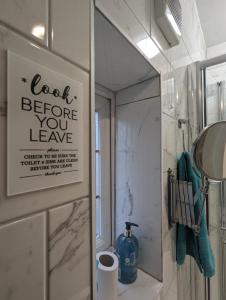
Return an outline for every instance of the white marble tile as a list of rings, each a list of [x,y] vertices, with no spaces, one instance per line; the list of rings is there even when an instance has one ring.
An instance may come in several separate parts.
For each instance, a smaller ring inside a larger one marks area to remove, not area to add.
[[[179,1],[181,4],[183,13],[182,32],[183,39],[186,46],[193,61],[204,60],[206,57],[206,48],[204,36],[202,30],[198,13],[195,0],[188,1],[184,0]]]
[[[149,34],[150,34],[151,28],[151,23],[150,25],[151,19],[151,4],[150,0],[138,0],[140,1],[134,0],[125,0],[126,4],[128,5],[135,15],[139,20],[139,21],[143,26],[148,33]]]
[[[161,92],[162,108],[162,112],[174,118],[176,117],[176,100],[177,102],[176,93],[176,85],[175,72],[171,65],[167,64],[167,70],[161,77]]]
[[[89,70],[90,68],[90,0],[70,0],[66,2],[59,0],[52,0],[51,3],[52,37],[52,48],[53,50],[81,66]]]
[[[163,286],[162,297],[164,300],[168,298],[167,297],[168,293],[171,293],[176,294],[174,285],[178,282],[174,279],[177,278],[177,266],[175,261],[175,257],[171,250],[169,250],[163,253],[163,281],[164,285]]]
[[[160,98],[154,98],[117,107],[117,131],[116,154],[116,216],[117,214],[116,227],[117,235],[124,231],[124,221],[129,220],[139,224],[139,229],[134,232],[138,236],[140,244],[140,267],[154,276],[161,279],[161,180],[160,163],[161,159],[160,142]]]
[[[195,278],[195,283],[196,281],[195,288],[195,299],[201,300],[205,300],[206,299],[205,284],[205,277],[204,279],[203,274],[201,274],[197,266],[195,264],[195,271],[193,275]],[[218,300],[217,298],[216,300]]]
[[[180,266],[178,266],[177,278],[178,282],[178,298],[180,299],[184,299],[189,300],[191,299],[190,294],[191,296],[191,284],[190,286],[191,280],[191,260],[194,259],[189,256],[186,256],[184,264]]]
[[[198,64],[194,63],[188,66],[188,85],[187,89],[188,101],[188,110],[189,120],[191,128],[191,141],[193,142],[196,138],[198,134],[198,129],[201,124],[200,125],[199,101],[199,97],[200,91],[199,93],[199,88],[197,85],[197,65]]]
[[[83,111],[84,115],[83,122],[83,128],[84,132],[83,137],[83,181],[79,183],[44,190],[33,193],[28,193],[7,198],[6,195],[6,126],[7,116],[0,116],[1,121],[0,132],[0,172],[3,176],[0,176],[0,221],[3,221],[43,209],[55,205],[70,201],[80,197],[87,196],[89,193],[89,120],[88,116],[89,114],[89,74],[83,71],[79,68],[68,63],[64,60],[37,46],[9,30],[4,27],[0,26],[0,66],[0,103],[6,103],[6,50],[9,50],[19,55],[65,75],[70,78],[80,81],[84,87],[84,92]]]
[[[222,232],[221,234],[219,227],[218,229],[214,229],[210,231],[210,240],[214,255],[215,259],[216,268],[216,272],[215,276],[212,277],[210,281],[210,291],[211,299],[221,300],[220,293],[221,295],[221,290],[222,270],[222,264],[225,264],[225,261],[222,261],[222,252],[224,251],[225,254],[226,249],[225,245],[223,246],[222,244],[224,239],[222,239]],[[222,245],[224,250],[223,251],[222,250]]]
[[[0,299],[5,300],[23,300],[27,299],[38,300],[45,300],[46,284],[46,276],[45,272],[46,268],[46,221],[45,214],[41,213],[6,225],[0,226]]]
[[[128,104],[128,103],[141,100],[144,99],[156,97],[160,97],[160,80],[159,76],[158,76],[142,82],[133,86],[123,90],[116,94],[116,105]]]
[[[209,188],[208,196],[209,198],[209,223],[211,227],[215,228],[219,228],[220,226],[221,207],[221,184],[216,182],[211,182]]]
[[[118,300],[128,300],[130,299],[135,300],[139,299],[140,300],[155,300],[159,299],[159,295],[161,291],[162,287],[163,284],[157,280],[145,273],[140,270],[138,270],[138,276],[136,281],[132,284],[128,285],[124,285],[120,283],[118,283]]]
[[[171,71],[172,67],[172,66],[166,57],[160,52],[157,54],[152,58],[150,60],[151,65],[160,73],[162,77],[169,73]]]
[[[38,0],[40,1],[32,0],[27,1],[25,0],[20,1],[10,0],[0,0],[0,20],[26,35],[36,39],[43,44],[47,45],[48,28],[48,0]]]
[[[177,141],[177,134],[176,136],[177,128],[177,121],[171,117],[163,113],[162,116],[162,141],[163,161],[163,167],[162,165],[163,172],[167,172],[167,171],[170,167],[173,171],[176,167],[177,159],[176,153]]]
[[[187,101],[187,92],[188,88],[187,84],[188,80],[187,70],[187,66],[183,67],[182,67],[175,69],[175,92],[176,100],[175,98],[176,104],[175,102],[176,110],[176,118],[179,119],[179,118],[186,119],[188,118]]]
[[[49,215],[49,286],[50,300],[85,300],[90,299],[90,280],[91,266],[90,257],[91,253],[90,246],[90,232],[89,228],[90,224],[89,219],[90,215],[89,210],[89,199],[86,198],[82,200],[78,200],[73,203],[50,210]]]

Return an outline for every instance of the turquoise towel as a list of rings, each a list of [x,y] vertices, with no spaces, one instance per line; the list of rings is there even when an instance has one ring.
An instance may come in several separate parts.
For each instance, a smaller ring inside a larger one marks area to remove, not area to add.
[[[199,268],[201,273],[203,273],[205,277],[212,277],[215,273],[215,262],[209,239],[208,235],[206,219],[205,211],[203,211],[201,221],[200,228],[200,232],[198,236],[195,235],[194,231],[186,226],[178,224],[177,227],[176,257],[178,265],[182,265],[184,262],[186,254],[192,256],[195,260]],[[178,162],[178,179],[192,182],[193,195],[199,190],[202,184],[201,176],[197,169],[192,166],[190,154],[189,152],[183,152]],[[195,205],[195,217],[197,221],[200,208],[202,207],[203,199],[202,193]]]

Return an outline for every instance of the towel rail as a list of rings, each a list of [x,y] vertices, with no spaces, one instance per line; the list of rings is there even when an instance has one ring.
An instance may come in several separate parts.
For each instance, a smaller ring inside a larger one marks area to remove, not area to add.
[[[206,180],[205,186],[200,189],[195,195],[193,195],[192,182],[183,181],[175,179],[175,175],[170,168],[168,171],[168,209],[169,225],[172,226],[177,223],[185,225],[194,230],[195,234],[198,235],[200,230],[200,226],[202,215],[205,205],[206,195],[208,194],[209,184]],[[198,216],[196,216],[195,211],[195,205],[201,194],[203,195],[203,200],[200,210],[199,208]]]

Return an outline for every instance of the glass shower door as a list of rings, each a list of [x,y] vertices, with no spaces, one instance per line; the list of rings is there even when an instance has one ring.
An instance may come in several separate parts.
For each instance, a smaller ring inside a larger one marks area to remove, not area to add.
[[[210,300],[226,300],[226,183],[211,182],[209,191],[208,212],[209,230],[211,242],[216,262],[216,275],[210,279]],[[206,81],[205,88],[206,88],[204,108],[205,116],[204,115],[205,126],[221,120],[226,120],[226,63],[225,63],[212,66],[205,69],[205,77]]]

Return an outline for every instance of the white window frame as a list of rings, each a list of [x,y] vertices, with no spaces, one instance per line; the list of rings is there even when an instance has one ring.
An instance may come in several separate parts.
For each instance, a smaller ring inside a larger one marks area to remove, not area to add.
[[[105,190],[102,192],[106,195],[108,192],[109,196],[107,201],[108,202],[104,204],[101,216],[102,226],[103,230],[102,235],[100,239],[96,239],[96,250],[97,252],[105,250],[112,246],[114,241],[115,231],[115,97],[114,93],[108,90],[103,87],[96,84],[95,89],[95,95],[105,98],[110,102],[110,133],[109,131],[110,137],[110,161],[109,180],[110,184],[109,191]],[[104,146],[102,151],[105,151]],[[95,180],[96,183],[96,177]]]

